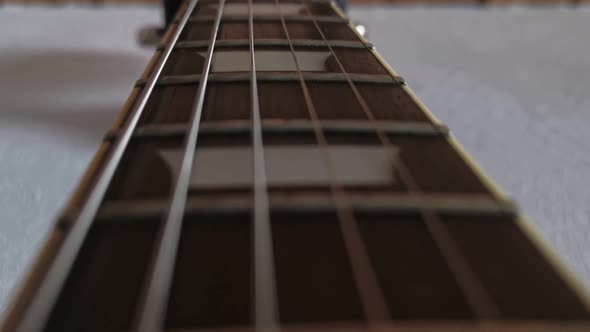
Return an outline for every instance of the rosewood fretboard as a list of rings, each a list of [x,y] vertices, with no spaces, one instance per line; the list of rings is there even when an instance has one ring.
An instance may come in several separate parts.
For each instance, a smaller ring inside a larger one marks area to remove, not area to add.
[[[4,331],[191,331],[211,329],[324,331],[328,330],[457,331],[590,331],[590,313],[583,295],[530,232],[512,204],[477,169],[439,121],[418,101],[401,77],[388,67],[368,42],[358,35],[334,4],[321,0],[192,0],[185,3],[112,129],[107,135],[90,170],[55,227],[4,322]]]

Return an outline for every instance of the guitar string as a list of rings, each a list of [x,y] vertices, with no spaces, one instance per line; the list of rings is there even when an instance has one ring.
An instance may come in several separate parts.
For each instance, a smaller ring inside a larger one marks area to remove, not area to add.
[[[190,128],[185,138],[183,156],[178,174],[173,188],[173,192],[165,219],[158,248],[155,256],[144,299],[137,318],[137,331],[158,331],[162,330],[168,303],[182,226],[192,170],[194,162],[200,123],[203,111],[205,94],[219,28],[224,7],[226,0],[219,0],[217,13],[209,42],[206,59],[203,65],[201,77],[198,87],[189,124]]]
[[[147,104],[148,99],[153,91],[173,48],[189,18],[192,11],[196,7],[197,0],[190,0],[186,9],[174,33],[166,45],[145,86],[139,96],[124,125],[122,133],[113,144],[112,151],[105,162],[100,174],[80,210],[76,219],[71,222],[71,227],[59,251],[56,255],[44,278],[29,305],[23,315],[16,331],[31,332],[43,330],[58,298],[90,229],[108,188],[136,128]]]
[[[422,217],[429,231],[467,300],[477,316],[484,319],[495,318],[499,316],[499,310],[480,280],[471,268],[444,224],[437,215],[431,211],[422,212]],[[302,0],[301,2],[331,53],[347,81],[362,109],[366,116],[376,129],[376,133],[381,143],[392,157],[395,152],[395,145],[385,133],[380,122],[376,118],[366,101],[358,89],[328,41],[307,4]],[[400,157],[392,165],[396,165],[399,175],[410,194],[418,194],[422,191],[410,171]]]
[[[254,292],[255,296],[254,311],[254,321],[257,330],[266,332],[279,331],[277,322],[278,310],[276,303],[275,271],[273,260],[273,251],[269,204],[266,174],[264,151],[256,71],[256,64],[254,44],[254,29],[253,0],[248,0],[249,21],[248,21],[251,74],[250,86],[251,92],[253,160],[254,199],[253,221],[254,251]]]
[[[284,16],[279,0],[275,0],[280,12],[281,21],[292,55],[313,127],[315,137],[317,141],[330,182],[330,188],[345,246],[350,262],[353,274],[365,315],[370,322],[383,321],[389,320],[389,314],[370,263],[369,257],[364,247],[362,238],[351,207],[347,200],[344,190],[338,182],[329,153],[327,140],[323,132],[320,121],[303,76],[285,21]]]

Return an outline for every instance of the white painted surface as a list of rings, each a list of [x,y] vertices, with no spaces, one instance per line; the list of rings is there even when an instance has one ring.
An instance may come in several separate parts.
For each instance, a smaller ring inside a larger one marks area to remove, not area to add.
[[[576,273],[590,285],[590,150],[590,133],[587,129],[590,120],[590,9],[500,9],[440,8],[427,10],[419,8],[354,8],[351,15],[366,24],[377,48],[402,76],[406,77],[419,96],[452,130],[459,140],[500,186],[520,203],[523,210]],[[104,132],[114,118],[153,52],[136,47],[136,31],[141,26],[158,22],[161,14],[155,7],[94,7],[22,8],[0,7],[0,300],[2,306],[43,239],[50,224],[78,180],[93,155]]]
[[[318,146],[302,145],[294,145],[282,146],[273,145],[264,147],[264,156],[267,186],[272,187],[288,186],[293,187],[328,186],[333,180],[344,186],[384,186],[396,183],[393,174],[396,151],[378,146],[356,145],[349,145],[329,146],[322,149]],[[253,149],[249,147],[204,147],[197,150],[197,154],[192,167],[190,183],[191,189],[249,188],[253,187]],[[153,152],[166,164],[168,171],[174,174],[169,178],[177,178],[184,153],[181,149],[162,149]],[[327,167],[324,156],[330,159],[331,169]],[[349,156],[356,156],[352,160]]]
[[[215,54],[212,61],[211,72],[249,72],[251,67],[250,58],[250,51],[224,51],[218,50]],[[255,51],[256,71],[296,71],[297,67],[291,51],[287,49],[287,51]],[[304,51],[296,51],[295,54],[301,71],[312,72],[321,72],[326,71],[326,61],[331,56],[330,52]],[[206,57],[206,52],[198,52],[202,57]]]

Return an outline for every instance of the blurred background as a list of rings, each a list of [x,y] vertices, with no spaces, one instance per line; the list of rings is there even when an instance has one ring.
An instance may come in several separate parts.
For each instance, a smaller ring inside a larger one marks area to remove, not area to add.
[[[586,287],[590,286],[590,67],[590,1],[542,0],[473,0],[350,0],[349,16],[367,27],[370,39],[393,68],[406,79],[423,102],[441,119],[487,173],[516,201],[538,230]],[[137,41],[138,31],[145,26],[162,24],[163,15],[159,2],[154,0],[0,0],[0,311],[44,238],[53,219],[70,194],[95,152],[101,138],[119,110],[154,50],[140,47]]]

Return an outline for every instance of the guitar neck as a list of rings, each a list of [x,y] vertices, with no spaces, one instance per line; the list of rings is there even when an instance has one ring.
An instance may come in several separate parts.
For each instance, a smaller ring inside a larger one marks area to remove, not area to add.
[[[513,204],[482,174],[440,121],[433,116],[332,2],[315,0],[192,0],[183,4],[147,69],[137,82],[117,121],[109,130],[83,181],[54,227],[4,321],[3,331],[187,331],[208,330],[363,331],[375,328],[408,331],[585,331],[590,329],[590,309],[585,295],[532,232]]]

